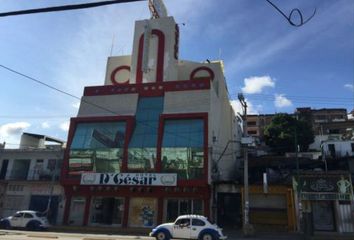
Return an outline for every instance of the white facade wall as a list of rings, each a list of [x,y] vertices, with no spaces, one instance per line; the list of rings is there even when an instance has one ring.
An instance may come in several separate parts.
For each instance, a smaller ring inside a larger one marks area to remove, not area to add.
[[[122,94],[118,95],[114,95],[92,96],[83,96],[81,102],[78,114],[78,117],[84,117],[107,116],[130,115],[134,115],[136,111],[138,99],[138,94]]]
[[[164,109],[163,114],[184,113],[193,113],[204,112],[206,113],[210,111],[210,90],[190,90],[192,91],[167,92],[165,93],[164,102]]]
[[[164,17],[162,18],[138,21],[136,21],[135,26],[135,30],[133,46],[131,69],[131,78],[130,83],[136,83],[136,79],[137,63],[139,47],[139,41],[142,34],[144,34],[146,24],[149,23],[149,27],[151,30],[158,29],[164,33],[165,39],[165,43],[163,77],[163,81],[173,81],[177,80],[177,61],[174,57],[174,48],[176,43],[175,38],[175,22],[173,17]],[[149,47],[149,56],[148,63],[149,71],[143,74],[143,83],[148,82],[155,82],[156,71],[157,63],[157,54],[158,50],[157,37],[156,35],[151,35]]]
[[[132,56],[129,55],[125,56],[119,56],[109,57],[107,62],[106,71],[105,81],[105,85],[111,85],[113,84],[111,78],[112,76],[115,80],[117,84],[124,83],[128,80],[130,79],[130,71],[126,70],[120,70],[116,72],[113,77],[112,75],[116,68],[122,66],[131,66],[131,57]]]
[[[324,154],[328,156],[331,155],[329,145],[333,144],[335,149],[335,153],[336,157],[343,157],[350,156],[354,156],[354,150],[352,146],[353,143],[354,145],[354,141],[326,141],[323,145]]]

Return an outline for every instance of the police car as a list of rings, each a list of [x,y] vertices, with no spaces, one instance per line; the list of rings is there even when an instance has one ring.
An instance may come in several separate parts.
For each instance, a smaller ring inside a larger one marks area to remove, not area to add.
[[[17,212],[12,216],[7,217],[0,220],[0,227],[3,228],[7,229],[14,228],[25,228],[28,230],[44,230],[48,228],[49,224],[47,219],[42,213],[35,211],[27,210],[23,210],[25,211],[19,211]]]
[[[168,223],[162,224],[154,228],[150,234],[151,237],[155,237],[158,240],[168,240],[172,238],[185,239],[213,240],[222,240],[228,238],[222,234],[222,229],[215,224],[211,224],[206,217],[198,215],[183,215],[178,217],[174,223]]]

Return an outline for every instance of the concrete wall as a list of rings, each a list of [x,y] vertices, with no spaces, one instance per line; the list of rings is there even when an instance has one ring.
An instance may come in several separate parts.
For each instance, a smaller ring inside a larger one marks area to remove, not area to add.
[[[326,155],[326,156],[330,156],[331,154],[329,150],[329,146],[330,144],[334,144],[335,148],[335,153],[336,157],[343,157],[350,156],[354,156],[354,152],[352,148],[352,144],[354,144],[354,141],[325,141],[327,142],[323,143],[323,149]]]
[[[138,99],[138,94],[122,94],[120,95],[113,95],[91,96],[86,96],[82,97],[82,98],[78,114],[78,117],[83,117],[106,116],[130,115],[134,115],[136,111]],[[88,104],[92,102],[94,104]]]
[[[113,57],[109,57],[107,63],[105,80],[105,84],[103,85],[110,85],[114,84],[114,82],[112,82],[112,78],[114,79],[115,83],[123,83],[130,79],[130,71],[125,69],[119,70],[119,72],[117,68],[124,66],[128,66],[129,68],[131,65],[131,56],[115,56]]]
[[[187,113],[210,112],[210,90],[192,90],[194,91],[174,92],[166,92],[164,100],[164,109],[163,114],[179,113]]]
[[[174,57],[174,50],[176,42],[175,39],[175,23],[173,17],[164,17],[164,18],[136,21],[135,25],[135,29],[133,47],[131,67],[131,78],[130,83],[136,83],[137,59],[138,61],[139,42],[140,38],[144,33],[146,24],[148,23],[150,30],[157,29],[163,32],[165,37],[164,63],[163,74],[163,81],[169,81],[177,79],[177,61]],[[156,35],[151,35],[149,43],[148,57],[148,65],[149,71],[143,74],[143,82],[155,82],[156,71],[157,63],[157,53],[158,39]]]
[[[239,141],[241,136],[238,133],[239,128],[237,127],[237,123],[233,109],[230,104],[225,81],[222,70],[222,64],[212,64],[214,71],[215,77],[214,81],[218,81],[218,84],[213,84],[211,92],[211,105],[209,115],[209,145],[212,149],[210,156],[210,168],[217,160],[218,178],[217,180],[222,181],[234,180],[235,179],[238,166],[237,156],[240,156],[240,144],[234,141]],[[222,153],[230,140],[230,142],[224,154],[220,157]],[[213,169],[209,169],[210,173]]]

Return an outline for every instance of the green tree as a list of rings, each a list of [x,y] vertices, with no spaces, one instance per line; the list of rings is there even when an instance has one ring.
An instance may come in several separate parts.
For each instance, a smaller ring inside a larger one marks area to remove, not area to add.
[[[314,134],[310,124],[303,120],[298,120],[293,116],[285,113],[281,113],[274,116],[271,123],[265,127],[264,135],[266,144],[275,152],[282,154],[286,152],[294,152],[295,150],[296,141],[299,146],[301,151],[307,151],[309,146],[314,140]]]

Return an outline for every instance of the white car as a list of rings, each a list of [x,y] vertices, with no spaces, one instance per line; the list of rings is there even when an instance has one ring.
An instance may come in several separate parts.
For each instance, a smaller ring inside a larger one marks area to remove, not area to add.
[[[151,237],[154,237],[158,240],[168,240],[172,238],[185,239],[213,240],[222,240],[228,238],[222,234],[222,229],[215,224],[211,224],[206,217],[198,215],[183,215],[178,217],[174,223],[168,223],[162,224],[154,228],[150,234]]]
[[[17,212],[12,216],[7,217],[0,220],[0,227],[3,228],[7,229],[14,228],[25,228],[29,230],[44,230],[48,228],[49,224],[47,219],[42,213],[35,211],[27,210],[23,210],[25,211],[19,211]]]

